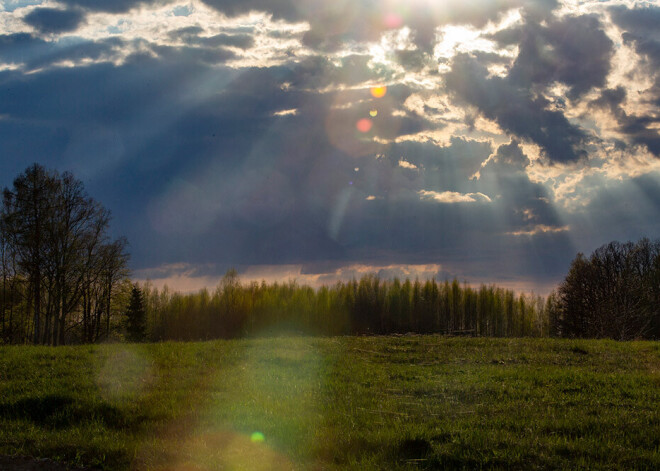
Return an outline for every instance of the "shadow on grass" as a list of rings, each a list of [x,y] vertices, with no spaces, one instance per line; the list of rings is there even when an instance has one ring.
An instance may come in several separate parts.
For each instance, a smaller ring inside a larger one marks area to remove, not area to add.
[[[414,439],[408,439],[401,442],[397,450],[397,459],[405,461],[424,460],[432,453],[433,449],[431,443],[424,439],[416,438]]]
[[[27,420],[39,426],[60,429],[77,425],[82,423],[98,421],[110,428],[116,429],[130,426],[133,421],[124,416],[121,410],[109,404],[102,402],[95,403],[77,400],[72,397],[64,395],[47,395],[45,396],[24,398],[12,403],[0,404],[0,416],[6,419],[15,420]]]

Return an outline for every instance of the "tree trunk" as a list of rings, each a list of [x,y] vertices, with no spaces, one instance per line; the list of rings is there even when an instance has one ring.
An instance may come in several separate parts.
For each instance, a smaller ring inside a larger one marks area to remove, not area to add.
[[[41,293],[40,287],[41,283],[41,278],[40,273],[37,273],[33,288],[34,300],[34,307],[33,330],[34,328],[33,337],[33,342],[36,346],[39,342],[40,324]]]
[[[6,298],[7,300],[6,291],[6,284],[7,278],[5,269],[4,258],[4,250],[3,252],[3,272],[2,295],[2,304],[1,308],[2,322],[2,338],[6,338],[5,322],[6,304]]]
[[[89,324],[90,322],[90,314],[88,310],[88,305],[87,300],[89,296],[87,290],[84,290],[82,305],[83,305],[83,338],[85,342],[90,341],[91,333],[91,329]]]
[[[112,288],[112,279],[109,279],[108,284],[106,303],[106,340],[109,339],[110,321],[110,308]]]

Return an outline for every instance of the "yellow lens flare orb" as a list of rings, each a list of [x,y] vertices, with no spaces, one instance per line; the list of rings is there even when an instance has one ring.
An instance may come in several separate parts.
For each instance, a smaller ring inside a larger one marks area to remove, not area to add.
[[[362,133],[366,133],[370,131],[372,127],[372,121],[366,118],[364,118],[359,120],[356,124],[356,129]]]
[[[375,87],[371,87],[370,92],[371,90],[371,95],[375,98],[381,98],[385,96],[387,92],[387,87],[385,86],[377,86]]]
[[[376,117],[378,115],[378,111],[376,110],[371,110],[370,113],[369,113],[371,117]]]

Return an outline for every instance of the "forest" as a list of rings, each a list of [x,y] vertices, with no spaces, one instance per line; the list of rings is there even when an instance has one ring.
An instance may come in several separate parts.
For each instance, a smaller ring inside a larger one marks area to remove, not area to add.
[[[381,279],[373,274],[315,289],[291,281],[276,283],[242,283],[236,270],[230,269],[215,289],[186,294],[156,288],[150,283],[137,284],[130,280],[128,242],[123,238],[112,240],[108,234],[111,213],[87,194],[82,183],[69,173],[58,174],[35,163],[15,179],[13,187],[4,189],[0,217],[0,343],[58,345],[128,340],[133,341],[198,340],[288,334],[323,335],[377,335],[410,333],[505,337],[583,337],[625,339],[660,338],[660,241],[613,242],[595,250],[591,256],[576,255],[565,279],[548,298],[518,293],[492,285],[472,286],[458,280]]]
[[[384,280],[372,275],[315,289],[299,285],[294,281],[283,283],[257,283],[241,284],[235,271],[230,269],[214,292],[210,293],[206,290],[186,295],[144,286],[145,309],[148,327],[146,337],[152,340],[197,340],[213,338],[229,338],[264,334],[297,333],[313,335],[381,335],[399,333],[436,333],[459,335],[509,337],[530,336],[548,336],[550,325],[544,300],[539,296],[517,295],[512,291],[484,285],[476,289],[457,280],[440,282],[433,280]]]

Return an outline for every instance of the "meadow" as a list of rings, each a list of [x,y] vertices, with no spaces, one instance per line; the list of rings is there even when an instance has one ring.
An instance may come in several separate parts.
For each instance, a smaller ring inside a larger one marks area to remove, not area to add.
[[[45,457],[73,465],[112,470],[295,470],[537,469],[660,469],[660,342],[618,342],[603,340],[464,338],[410,335],[406,336],[342,337],[277,337],[189,343],[120,344],[50,347],[0,346],[0,454]]]

